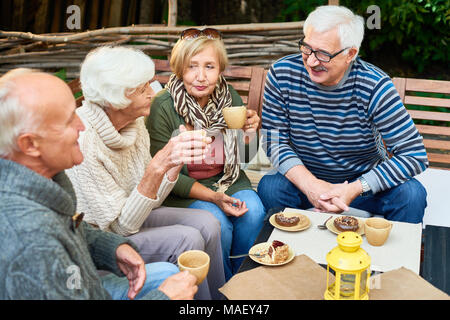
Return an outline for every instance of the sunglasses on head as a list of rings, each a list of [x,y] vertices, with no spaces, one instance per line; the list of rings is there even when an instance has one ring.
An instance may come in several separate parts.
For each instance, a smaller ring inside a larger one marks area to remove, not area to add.
[[[190,28],[183,31],[182,32],[180,38],[183,40],[188,40],[203,36],[208,38],[211,39],[222,39],[222,35],[220,31],[216,29],[212,28],[206,28],[202,30],[201,30],[194,28]]]

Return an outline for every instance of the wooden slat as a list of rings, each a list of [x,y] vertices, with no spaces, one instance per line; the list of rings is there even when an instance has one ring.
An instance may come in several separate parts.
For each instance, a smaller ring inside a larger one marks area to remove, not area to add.
[[[240,91],[249,92],[250,90],[250,82],[234,81],[227,81],[227,83],[233,86],[233,87],[236,91]]]
[[[169,78],[169,76],[167,75],[158,75],[158,73],[155,77],[155,81],[156,80],[162,84],[163,85],[164,85],[168,82]]]
[[[441,93],[450,94],[450,81],[435,80],[419,79],[410,78],[406,78],[406,91],[430,92],[437,93]]]
[[[422,266],[423,271],[421,276],[432,285],[450,295],[450,228],[442,226],[427,225],[424,231],[424,260]],[[448,212],[436,212],[443,215]]]
[[[154,59],[153,58],[153,62],[155,63],[155,69],[158,71],[164,71],[171,72],[170,64],[168,60]]]
[[[450,99],[438,98],[423,97],[411,96],[406,96],[404,100],[404,104],[409,105],[421,105],[426,106],[441,107],[450,108]]]
[[[111,27],[117,27],[121,25],[122,17],[122,7],[123,1],[121,0],[111,0],[111,5],[109,13],[109,21],[108,26]]]
[[[449,137],[450,135],[450,127],[443,127],[427,125],[416,125],[416,127],[420,133],[425,134],[448,135]]]
[[[450,150],[450,140],[438,140],[424,139],[423,142],[426,148],[437,149],[446,150]]]
[[[446,154],[442,154],[432,153],[427,152],[429,162],[442,163],[450,164],[450,155]]]
[[[408,111],[413,119],[435,120],[440,121],[450,121],[450,113],[438,112],[426,111],[412,110],[408,110]]]
[[[41,0],[35,17],[34,30],[34,32],[39,34],[40,33],[47,33],[48,18],[49,4],[49,0]]]
[[[103,7],[99,7],[99,12],[102,18],[101,21],[101,27],[108,27],[109,25],[109,19],[110,15],[111,5],[112,0],[104,0],[103,5]]]
[[[88,19],[89,26],[88,29],[93,30],[104,26],[102,19],[100,17],[100,13],[102,9],[100,7],[100,2],[98,1],[91,1],[89,5],[87,12],[86,19]]]
[[[392,80],[399,94],[402,101],[404,101],[406,84],[406,79],[404,78],[400,78],[394,77]]]
[[[62,12],[64,12],[64,17],[66,16],[65,12],[66,8],[65,7],[63,11],[63,7],[62,9],[63,4],[62,1],[56,1],[54,2],[53,11],[53,17],[51,27],[51,31],[52,33],[56,33],[62,31],[61,29],[60,31],[61,20],[62,16]]]
[[[74,0],[73,3],[73,4],[78,6],[80,8],[81,20],[81,28],[84,29],[84,26],[87,25],[86,16],[86,8],[87,4],[86,1],[82,0]]]
[[[250,79],[252,76],[252,67],[229,66],[228,66],[224,72],[224,76],[226,77],[230,77],[245,78]]]
[[[252,77],[250,83],[247,106],[250,109],[255,110],[258,114],[258,112],[260,108],[260,101],[262,87],[264,79],[264,69],[262,68],[257,67],[253,67],[252,73]]]
[[[264,72],[261,87],[260,103],[259,115],[260,119],[262,119],[262,108],[264,99],[264,95],[265,83],[267,78],[268,70],[264,70]],[[260,128],[261,128],[262,121],[261,120]]]

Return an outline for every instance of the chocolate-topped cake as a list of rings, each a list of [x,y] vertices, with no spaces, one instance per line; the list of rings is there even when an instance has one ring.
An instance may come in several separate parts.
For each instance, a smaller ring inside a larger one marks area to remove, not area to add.
[[[334,219],[334,226],[340,231],[354,231],[358,230],[359,226],[358,221],[356,218],[349,216],[341,216]]]
[[[275,222],[281,226],[290,227],[297,225],[300,221],[299,217],[295,216],[289,217],[285,216],[284,214],[280,212],[275,215]]]

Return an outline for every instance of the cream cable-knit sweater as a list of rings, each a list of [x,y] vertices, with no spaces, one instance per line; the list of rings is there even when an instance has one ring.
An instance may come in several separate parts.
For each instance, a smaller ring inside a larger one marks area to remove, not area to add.
[[[84,101],[83,106],[76,111],[86,127],[85,131],[81,133],[78,141],[84,157],[82,164],[66,171],[75,188],[78,201],[77,208],[78,212],[85,212],[85,221],[98,226],[101,230],[111,231],[126,236],[137,233],[145,220],[153,209],[160,206],[172,189],[176,182],[170,182],[165,174],[157,194],[157,198],[153,200],[144,196],[138,192],[137,187],[143,177],[147,164],[151,161],[149,136],[145,126],[143,117],[138,119],[118,132],[102,108],[94,104]]]

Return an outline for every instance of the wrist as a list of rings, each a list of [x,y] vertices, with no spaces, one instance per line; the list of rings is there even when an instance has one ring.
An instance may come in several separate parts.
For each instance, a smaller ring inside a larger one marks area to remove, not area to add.
[[[366,196],[372,194],[372,191],[368,183],[364,177],[361,177],[356,180],[359,182],[360,188],[359,187],[360,194],[358,195],[362,196]]]
[[[211,191],[207,196],[209,200],[207,201],[217,204],[218,198],[218,193],[214,191],[211,190]]]
[[[169,182],[173,182],[177,180],[178,177],[182,167],[182,165],[179,166],[171,168],[167,171],[167,177],[169,181]]]
[[[319,181],[305,166],[301,165],[297,165],[287,171],[285,175],[287,179],[291,182],[301,191],[305,194],[309,191],[314,189],[318,185]]]
[[[167,162],[162,162],[157,160],[160,158],[154,157],[150,162],[147,167],[147,172],[153,174],[160,176],[162,176],[171,168],[166,168]]]

